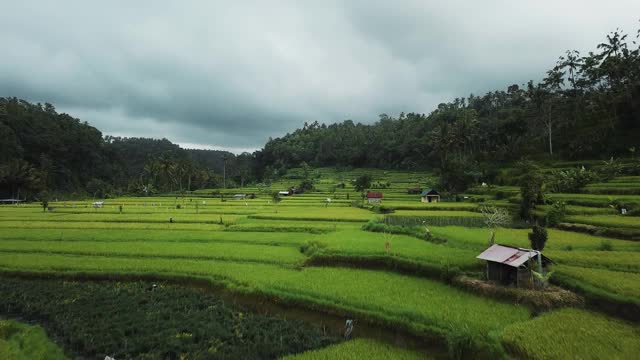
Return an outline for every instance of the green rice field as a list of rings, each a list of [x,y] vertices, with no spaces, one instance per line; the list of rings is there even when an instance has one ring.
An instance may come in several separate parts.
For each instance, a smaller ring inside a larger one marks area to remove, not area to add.
[[[495,190],[510,192],[508,186],[476,191],[474,197],[483,196],[485,203],[445,201],[435,204],[422,203],[419,196],[406,193],[408,188],[433,186],[432,174],[361,169],[350,171],[318,169],[317,191],[283,197],[279,203],[272,202],[271,196],[257,188],[230,189],[200,190],[185,196],[125,197],[105,200],[103,208],[93,208],[90,201],[52,201],[46,211],[38,204],[0,205],[0,273],[9,276],[59,276],[72,279],[105,278],[124,281],[139,278],[210,284],[236,294],[297,307],[304,311],[357,319],[422,339],[428,347],[416,349],[359,336],[356,327],[354,340],[290,356],[285,359],[418,358],[441,358],[443,353],[456,357],[503,358],[566,358],[573,354],[600,354],[604,351],[619,359],[634,358],[640,338],[634,319],[616,319],[615,315],[595,308],[558,310],[541,314],[514,300],[491,297],[453,285],[449,279],[460,274],[481,278],[486,265],[475,257],[488,246],[492,231],[485,226],[478,206],[490,204],[508,206],[508,199],[495,199]],[[554,261],[552,283],[588,297],[594,294],[625,307],[640,303],[640,242],[550,228],[545,254]],[[567,218],[572,222],[613,227],[640,228],[639,217],[615,215],[601,194],[554,194],[570,203],[577,199]],[[385,215],[368,205],[350,185],[350,179],[369,170],[384,196],[381,205],[390,209]],[[496,228],[496,243],[529,248],[528,228]],[[399,233],[366,231],[362,226],[371,220],[413,228],[412,232]],[[274,191],[296,183],[296,169],[270,187]],[[256,199],[234,200],[233,193],[255,193]],[[637,196],[620,194],[620,198],[637,201]],[[583,325],[589,332],[569,331]],[[337,182],[346,182],[345,188],[334,188]],[[424,348],[445,349],[433,354]],[[431,238],[423,236],[428,228]]]

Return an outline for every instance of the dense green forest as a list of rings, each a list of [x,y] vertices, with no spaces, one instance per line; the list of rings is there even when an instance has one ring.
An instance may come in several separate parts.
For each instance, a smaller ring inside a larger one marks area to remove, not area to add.
[[[66,114],[59,114],[51,104],[34,104],[15,98],[0,98],[0,180],[0,198],[28,198],[51,196],[56,192],[75,193],[79,196],[90,194],[96,197],[114,196],[123,192],[143,194],[165,191],[182,191],[197,188],[223,186],[226,167],[227,182],[231,185],[245,181],[248,173],[250,154],[235,155],[224,151],[183,149],[166,139],[128,138],[105,136],[97,129]]]
[[[441,104],[430,114],[402,113],[396,118],[383,113],[377,122],[371,125],[357,124],[350,120],[335,124],[327,125],[314,122],[283,137],[269,140],[263,149],[255,154],[258,174],[278,174],[283,169],[306,162],[313,166],[336,166],[399,168],[438,168],[451,171],[465,169],[480,172],[486,167],[519,159],[523,157],[561,159],[608,158],[612,156],[626,156],[639,145],[640,133],[640,51],[638,45],[640,30],[631,38],[620,30],[608,35],[605,41],[597,46],[597,51],[582,55],[576,51],[567,51],[539,83],[530,82],[525,85],[511,85],[505,90],[490,92],[482,96],[472,95]]]
[[[248,182],[274,178],[304,162],[314,166],[370,167],[410,169],[438,169],[442,180],[451,190],[460,190],[467,183],[459,179],[490,178],[498,166],[524,158],[537,159],[607,159],[611,157],[633,156],[640,138],[640,30],[630,36],[618,30],[608,35],[595,51],[584,55],[576,51],[567,51],[541,82],[516,85],[480,96],[472,95],[441,104],[430,114],[402,113],[395,117],[384,114],[373,124],[354,123],[350,120],[328,125],[314,122],[280,138],[269,139],[264,148],[251,154],[235,155],[225,151],[185,150],[165,139],[106,137],[97,129],[66,114],[59,114],[51,104],[34,104],[15,98],[0,98],[0,196],[5,197],[33,197],[46,191],[85,194],[102,197],[123,192],[138,194],[194,190],[198,188],[241,186]]]

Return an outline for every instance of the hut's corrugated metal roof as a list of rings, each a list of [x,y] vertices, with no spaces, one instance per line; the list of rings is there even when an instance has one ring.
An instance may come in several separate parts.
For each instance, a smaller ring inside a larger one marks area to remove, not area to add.
[[[439,195],[439,194],[436,190],[432,189],[425,189],[421,194],[422,197],[429,195]],[[429,194],[432,193],[433,191],[433,194]]]
[[[383,198],[383,194],[379,192],[368,192],[367,194],[367,198]]]
[[[514,267],[519,267],[525,263],[531,258],[536,259],[538,252],[535,250],[519,248],[494,244],[479,255],[477,257],[478,259],[500,263]],[[543,261],[548,262],[552,262],[552,261],[543,255]]]

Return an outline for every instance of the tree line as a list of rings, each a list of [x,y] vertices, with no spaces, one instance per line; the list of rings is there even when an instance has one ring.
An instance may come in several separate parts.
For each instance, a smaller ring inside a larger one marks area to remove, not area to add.
[[[566,52],[540,82],[529,81],[526,85],[511,85],[505,90],[494,91],[481,96],[472,95],[441,104],[430,114],[402,113],[395,117],[381,113],[377,122],[368,126],[348,120],[335,124],[305,123],[303,127],[280,138],[269,139],[263,149],[253,154],[256,160],[255,171],[258,177],[278,176],[286,169],[304,162],[314,166],[376,167],[409,169],[422,168],[439,168],[445,184],[453,190],[463,187],[472,178],[486,178],[497,164],[510,163],[525,157],[541,159],[600,159],[615,156],[628,156],[639,145],[640,131],[640,29],[632,37],[617,29],[612,33],[592,53],[582,54],[575,50]]]
[[[317,167],[368,167],[410,169],[438,169],[443,190],[458,191],[481,179],[491,180],[501,164],[512,163],[525,157],[533,159],[594,159],[633,155],[640,138],[640,29],[632,37],[617,29],[591,52],[567,51],[547,73],[542,81],[510,86],[505,90],[493,91],[481,96],[471,95],[441,104],[429,114],[401,113],[396,117],[382,113],[374,124],[355,123],[350,120],[328,125],[314,121],[282,137],[270,140],[257,152],[237,155],[222,151],[183,149],[166,139],[106,137],[97,129],[67,114],[59,114],[52,104],[34,104],[15,98],[0,98],[0,197],[32,197],[43,191],[101,195],[123,192],[135,194],[186,191],[202,188],[243,186],[248,182],[265,181],[283,175],[286,170],[304,163]]]
[[[251,181],[251,154],[235,155],[227,151],[183,149],[166,139],[132,138],[105,136],[96,128],[69,115],[58,113],[52,104],[34,104],[24,100],[0,97],[0,179],[0,198],[31,199],[59,193],[75,194],[79,197],[90,195],[98,197],[127,193],[140,195],[161,192],[178,192],[213,187],[235,187]]]

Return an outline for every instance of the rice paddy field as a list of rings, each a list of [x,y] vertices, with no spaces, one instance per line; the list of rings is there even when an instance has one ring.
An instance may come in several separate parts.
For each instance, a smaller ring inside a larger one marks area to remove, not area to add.
[[[435,184],[433,174],[369,169],[342,170],[324,169],[315,170],[316,191],[284,197],[276,204],[269,193],[284,190],[299,183],[300,171],[295,169],[269,187],[198,190],[192,194],[105,199],[103,208],[91,207],[92,201],[51,201],[47,210],[38,204],[0,205],[0,283],[5,278],[109,279],[116,282],[142,279],[190,284],[206,284],[255,301],[280,304],[311,313],[356,320],[354,339],[325,347],[286,355],[285,359],[428,358],[520,358],[543,359],[568,358],[637,358],[640,333],[637,316],[640,305],[640,241],[610,237],[606,234],[550,229],[545,254],[555,261],[551,282],[586,298],[586,309],[568,308],[540,313],[513,299],[492,297],[455,286],[450,280],[453,275],[482,276],[486,265],[475,257],[487,247],[491,231],[485,227],[479,205],[512,206],[513,187],[480,188],[457,202],[452,198],[436,204],[420,203],[420,196],[406,192],[410,188],[430,188]],[[595,189],[633,188],[636,178],[625,178],[589,187],[583,194],[553,194],[569,204],[567,222],[595,227],[640,229],[640,217],[622,215],[609,205],[615,199],[640,204],[640,196],[627,191],[594,194]],[[366,204],[350,184],[352,179],[365,172],[373,175],[373,189],[385,194],[381,204],[391,212],[383,214]],[[417,339],[427,346],[411,348],[402,341],[384,341],[359,334],[359,324],[367,324]],[[529,248],[528,228],[499,228],[495,230],[496,243]],[[405,233],[373,232],[362,228],[369,222],[396,224],[417,230]],[[235,194],[254,194],[256,198],[236,199]],[[428,229],[432,238],[419,235]],[[191,357],[176,350],[177,356]]]

